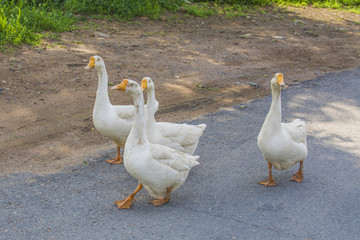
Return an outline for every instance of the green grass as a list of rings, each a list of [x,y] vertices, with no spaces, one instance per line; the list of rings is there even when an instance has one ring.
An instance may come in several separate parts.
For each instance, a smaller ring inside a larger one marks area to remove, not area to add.
[[[290,5],[299,7],[304,6],[309,6],[325,8],[340,9],[360,14],[360,0],[193,0],[194,4],[184,4],[182,8],[189,14],[198,16],[202,17],[206,17],[216,15],[223,15],[227,18],[232,18],[242,16],[244,15],[252,9],[260,6],[281,5]]]
[[[9,45],[18,46],[24,43],[35,45],[38,44],[43,36],[49,36],[53,35],[45,32],[61,32],[73,29],[74,24],[76,20],[71,13],[62,11],[62,10],[55,8],[47,3],[35,4],[35,1],[18,0],[18,1],[13,0],[11,1],[2,1],[0,7],[0,45],[3,46]]]
[[[183,11],[189,14],[201,17],[207,17],[215,15],[222,15],[228,18],[232,18],[241,16],[255,7],[275,4],[282,5],[308,6],[333,8],[355,12],[360,14],[360,0],[212,0],[194,0],[190,1],[180,0],[13,0],[9,1],[5,0],[0,0],[0,49],[9,46],[19,46],[25,43],[35,45],[39,44],[42,38],[60,38],[59,32],[74,30],[77,21],[85,21],[89,18],[111,19],[115,19],[123,21],[129,21],[138,16],[147,16],[154,19],[160,18],[164,10],[177,11]]]
[[[244,5],[236,4],[223,4],[217,6],[217,10],[220,15],[224,15],[227,19],[232,19],[234,18],[243,16],[250,11],[252,7]]]
[[[360,0],[352,0],[354,1],[349,0],[345,0],[343,1],[332,1],[314,2],[313,5],[315,7],[321,8],[325,8],[340,9],[345,10],[359,14],[360,14]]]
[[[18,46],[24,43],[35,45],[39,44],[42,38],[54,36],[51,32],[58,32],[69,31],[75,28],[76,21],[83,21],[88,18],[83,16],[89,16],[102,19],[107,18],[115,19],[123,21],[132,19],[137,16],[147,16],[155,19],[159,18],[165,9],[175,11],[184,3],[184,0],[89,0],[14,0],[8,1],[4,0],[0,0],[0,49],[10,45],[14,46]],[[77,13],[78,17],[74,17]]]
[[[178,9],[182,5],[184,1],[182,0],[96,0],[64,0],[63,5],[64,8],[76,14],[95,15],[101,16],[105,18],[109,17],[117,19],[122,21],[125,20],[130,20],[138,16],[147,16],[156,19],[160,17],[162,13],[165,9],[174,10]]]
[[[200,3],[198,4],[185,4],[183,7],[183,11],[184,11],[192,15],[193,15],[205,18],[209,16],[213,16],[213,15],[217,14],[217,10],[211,5],[206,3]]]
[[[335,5],[350,6],[359,6],[360,4],[360,0],[211,0],[195,0],[192,2],[212,2],[218,4],[229,4],[233,5],[256,6],[261,6],[270,5],[274,3],[286,3],[301,4],[305,5],[320,4],[325,4],[329,6]]]
[[[265,6],[275,4],[285,5],[304,6],[310,6],[328,8],[348,10],[353,12],[360,13],[360,0],[194,0],[194,2],[204,2],[213,3],[217,5],[224,5],[248,7],[253,6]]]

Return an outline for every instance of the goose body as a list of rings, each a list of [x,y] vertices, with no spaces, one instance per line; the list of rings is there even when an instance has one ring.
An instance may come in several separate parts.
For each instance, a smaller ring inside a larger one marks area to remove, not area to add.
[[[267,186],[276,185],[271,173],[272,166],[279,170],[285,170],[300,162],[300,167],[298,173],[290,180],[301,182],[303,179],[303,175],[302,168],[304,159],[306,158],[308,153],[306,139],[307,131],[305,122],[301,121],[300,119],[296,119],[292,122],[288,123],[281,123],[281,86],[284,85],[282,73],[278,73],[271,79],[272,99],[272,103],[268,114],[259,133],[257,141],[259,149],[260,149],[265,159],[268,163],[269,171],[269,180],[258,183]]]
[[[90,58],[90,60],[87,69],[95,68],[97,70],[98,78],[98,86],[95,103],[93,111],[93,122],[96,129],[101,135],[108,137],[117,145],[117,154],[116,158],[106,161],[112,164],[122,163],[120,152],[120,148],[124,148],[125,143],[130,131],[133,124],[135,112],[134,106],[130,105],[112,105],[109,98],[108,91],[108,78],[106,70],[105,64],[102,58],[98,56],[94,56]]]
[[[154,115],[156,111],[156,107],[158,103],[155,97],[155,87],[153,82],[151,78],[145,77],[142,81],[141,86],[143,90],[147,92],[147,109],[146,114],[147,134],[148,138],[151,143],[155,143],[166,146],[185,153],[193,154],[198,144],[199,140],[203,133],[206,127],[206,124],[195,125],[183,124],[172,123],[166,122],[156,122]]]
[[[154,144],[149,141],[147,136],[143,94],[139,84],[131,80],[125,79],[122,83],[112,88],[116,90],[125,91],[133,98],[135,109],[135,120],[125,145],[124,160],[124,165],[129,174],[138,180],[139,184],[136,190],[125,199],[116,202],[119,209],[130,208],[135,195],[143,186],[151,196],[156,199],[151,203],[157,207],[170,201],[170,195],[171,191],[175,190],[182,185],[185,181],[191,168],[200,163],[196,160],[200,157],[191,155],[158,144]]]

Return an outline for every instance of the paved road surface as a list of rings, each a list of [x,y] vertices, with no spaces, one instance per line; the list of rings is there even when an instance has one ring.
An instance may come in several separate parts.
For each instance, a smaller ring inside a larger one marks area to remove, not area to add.
[[[117,210],[113,202],[125,197],[134,190],[137,184],[136,180],[129,176],[122,165],[111,166],[103,161],[114,155],[113,148],[92,158],[84,159],[89,164],[70,168],[60,173],[41,177],[23,174],[0,179],[0,239],[186,239],[360,239],[360,69],[338,73],[333,73],[289,88],[282,93],[283,111],[283,119],[287,121],[300,117],[308,123],[308,135],[309,156],[304,163],[304,182],[299,184],[288,180],[297,171],[298,165],[281,172],[274,170],[274,176],[279,186],[267,188],[256,183],[267,178],[267,165],[257,147],[256,138],[270,106],[271,98],[269,97],[246,104],[242,104],[201,117],[191,123],[205,122],[208,126],[196,152],[200,157],[201,164],[193,168],[185,185],[173,193],[169,204],[157,208],[147,203],[151,199],[144,190],[139,193],[131,210]]]

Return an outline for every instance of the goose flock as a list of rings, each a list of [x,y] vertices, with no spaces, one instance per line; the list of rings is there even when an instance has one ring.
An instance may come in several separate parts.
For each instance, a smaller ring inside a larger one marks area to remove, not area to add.
[[[155,85],[152,79],[144,76],[140,84],[130,79],[125,79],[118,85],[110,88],[128,94],[133,100],[133,105],[112,105],[109,98],[108,87],[108,77],[103,59],[99,56],[92,56],[85,69],[96,69],[98,76],[98,86],[93,113],[93,122],[96,129],[100,134],[109,138],[117,145],[116,157],[106,161],[112,164],[119,164],[123,163],[127,172],[139,182],[137,188],[126,198],[115,202],[119,210],[131,208],[136,194],[143,188],[155,199],[151,203],[155,206],[160,206],[170,201],[170,194],[184,183],[192,167],[198,165],[199,156],[193,155],[206,128],[206,124],[195,125],[163,122],[157,122],[155,117],[159,104],[155,97]],[[257,138],[258,146],[268,164],[269,174],[268,179],[258,183],[267,187],[277,185],[272,174],[272,166],[279,170],[285,170],[299,163],[299,171],[290,179],[297,182],[303,182],[303,162],[307,156],[307,147],[306,138],[307,132],[305,123],[297,118],[291,123],[281,123],[281,88],[285,85],[282,73],[277,73],[271,80],[272,100],[271,107]],[[144,104],[143,90],[147,93],[147,105]],[[124,148],[124,154],[122,159],[119,148]]]

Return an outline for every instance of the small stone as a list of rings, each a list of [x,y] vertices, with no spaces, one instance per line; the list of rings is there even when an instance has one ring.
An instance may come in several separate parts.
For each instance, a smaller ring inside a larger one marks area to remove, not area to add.
[[[249,33],[247,34],[242,35],[239,37],[247,39],[252,37],[253,36]]]
[[[105,33],[99,32],[98,31],[93,34],[98,37],[108,38],[111,36]]]
[[[298,24],[299,23],[303,25],[305,23],[301,20],[297,19],[294,21],[293,20],[294,24]]]
[[[248,82],[248,85],[252,86],[250,87],[258,88],[261,86],[256,83],[252,82]]]
[[[285,37],[281,36],[274,36],[271,38],[276,39],[285,39]]]

